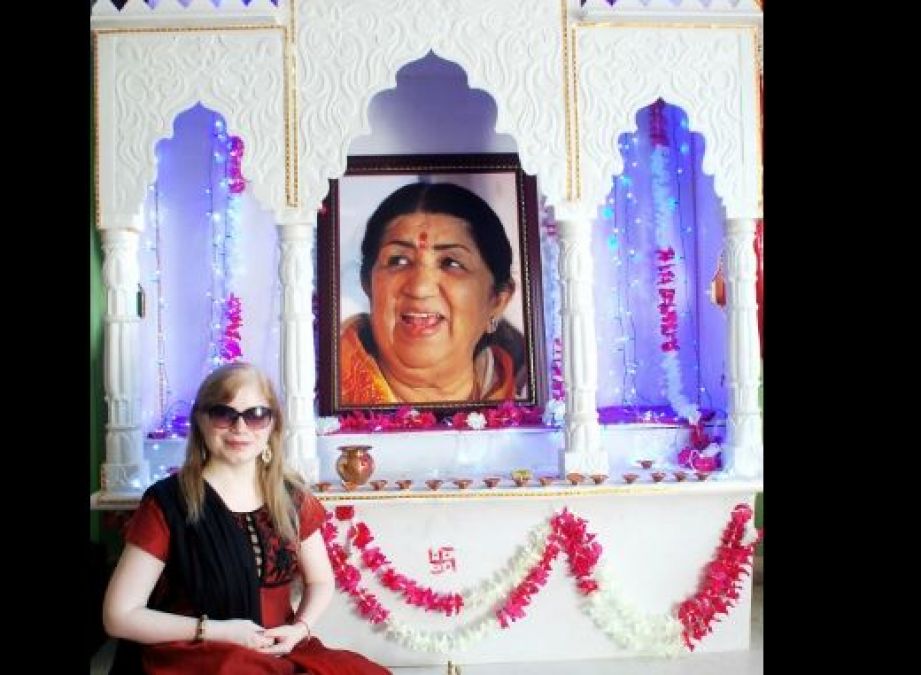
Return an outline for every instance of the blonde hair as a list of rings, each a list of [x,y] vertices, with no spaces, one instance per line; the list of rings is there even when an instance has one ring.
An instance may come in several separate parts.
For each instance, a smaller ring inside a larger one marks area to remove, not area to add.
[[[306,486],[300,478],[285,467],[282,446],[284,423],[283,413],[271,382],[265,374],[249,363],[233,362],[219,367],[207,376],[199,387],[190,416],[190,432],[187,443],[185,461],[178,474],[179,484],[187,509],[189,523],[195,523],[201,518],[205,496],[203,470],[208,458],[208,451],[201,428],[200,419],[212,405],[229,403],[245,384],[255,384],[265,397],[273,414],[273,426],[267,442],[272,456],[267,464],[260,457],[256,460],[259,465],[258,478],[265,503],[277,532],[289,541],[297,544],[299,529],[298,505],[293,502],[291,491],[306,493]]]

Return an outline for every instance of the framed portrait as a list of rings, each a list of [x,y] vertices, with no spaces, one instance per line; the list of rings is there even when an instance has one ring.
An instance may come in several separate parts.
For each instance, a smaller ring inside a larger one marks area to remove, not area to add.
[[[442,414],[511,402],[522,405],[543,405],[546,398],[536,180],[522,172],[517,154],[350,156],[344,176],[332,183],[318,218],[317,264],[319,308],[318,365],[320,415],[336,415],[355,410],[390,410],[406,405]]]

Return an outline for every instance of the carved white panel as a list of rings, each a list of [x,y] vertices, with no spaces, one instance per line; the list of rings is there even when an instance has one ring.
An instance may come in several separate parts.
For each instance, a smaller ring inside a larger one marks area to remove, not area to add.
[[[512,2],[485,0],[340,0],[336,2],[300,1],[297,15],[299,154],[299,190],[302,208],[317,208],[328,190],[327,180],[344,174],[350,140],[369,131],[367,108],[374,93],[396,86],[396,72],[405,64],[422,57],[432,49],[440,57],[457,63],[467,72],[469,87],[486,90],[496,100],[498,111],[496,132],[514,135],[524,171],[540,175],[541,189],[552,204],[563,196],[566,163],[562,46],[564,0],[523,0]]]
[[[666,24],[687,23],[714,25],[718,24],[749,25],[756,27],[758,39],[757,52],[759,72],[763,72],[763,13],[759,0],[619,0],[610,6],[606,0],[587,0],[575,14],[588,21],[637,22]]]
[[[110,0],[97,0],[92,8],[92,18],[94,25],[125,23],[137,24],[144,21],[152,22],[182,24],[190,20],[201,19],[211,20],[225,18],[243,17],[247,19],[283,18],[286,13],[289,0],[279,0],[277,5],[270,0],[250,0],[248,4],[243,0],[221,0],[217,6],[210,0],[159,0],[151,5],[144,0],[127,0],[120,9]]]
[[[637,131],[636,112],[660,98],[686,111],[690,129],[705,136],[704,173],[714,175],[714,189],[722,199],[728,217],[756,217],[760,215],[760,193],[759,112],[756,94],[757,75],[753,29],[749,28],[634,28],[610,26],[576,28],[579,145],[582,199],[599,205],[611,188],[611,177],[623,172],[623,159],[616,146],[620,135]]]
[[[285,202],[284,31],[276,27],[214,31],[185,30],[97,32],[98,83],[99,195],[104,228],[114,226],[103,217],[108,213],[137,213],[141,207],[147,185],[156,179],[155,145],[160,139],[172,136],[175,116],[198,103],[225,116],[229,133],[241,136],[246,144],[241,169],[261,204],[274,210],[282,208]]]
[[[664,16],[671,18],[705,17],[709,19],[720,16],[745,17],[761,16],[762,10],[757,0],[618,0],[612,5],[608,4],[608,0],[587,0],[580,10],[583,16],[594,17],[634,16],[648,18],[660,18]]]

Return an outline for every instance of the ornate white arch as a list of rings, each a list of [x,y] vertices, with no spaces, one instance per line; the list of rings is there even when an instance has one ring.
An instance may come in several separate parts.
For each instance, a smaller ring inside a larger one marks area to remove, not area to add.
[[[155,145],[160,139],[172,136],[174,116],[198,103],[223,114],[230,132],[241,136],[247,144],[241,168],[256,197],[265,206],[279,211],[285,204],[285,79],[284,58],[285,29],[275,26],[225,26],[218,29],[178,28],[174,29],[102,30],[94,32],[96,75],[98,153],[97,174],[100,211],[96,222],[101,229],[123,226],[110,220],[139,212],[147,186],[156,179]],[[138,218],[133,227],[143,227]]]
[[[433,50],[441,57],[459,64],[467,74],[470,87],[486,90],[497,102],[496,132],[514,135],[524,171],[540,175],[542,191],[553,204],[563,196],[566,160],[562,43],[566,0],[522,0],[513,3],[484,0],[341,0],[330,6],[310,0],[299,1],[297,24],[299,133],[299,194],[302,208],[316,209],[328,191],[328,180],[344,174],[349,145],[354,138],[369,132],[367,112],[371,98],[378,92],[396,86],[396,73],[401,67]]]
[[[611,189],[611,177],[623,172],[623,159],[616,145],[621,134],[636,131],[636,112],[660,98],[681,107],[687,114],[690,129],[702,133],[706,143],[703,161],[703,172],[714,176],[714,189],[722,199],[728,217],[759,217],[761,212],[760,179],[759,121],[755,28],[746,26],[713,29],[615,26],[608,24],[584,24],[574,27],[577,75],[578,163],[581,200],[600,205]]]

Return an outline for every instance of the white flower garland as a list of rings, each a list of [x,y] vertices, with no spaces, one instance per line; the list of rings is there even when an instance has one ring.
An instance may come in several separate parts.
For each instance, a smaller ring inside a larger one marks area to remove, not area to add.
[[[492,603],[508,595],[511,590],[521,583],[531,568],[539,562],[544,554],[551,529],[549,524],[544,523],[534,527],[528,535],[527,540],[507,563],[489,578],[471,587],[462,590],[458,593],[463,599],[463,609],[468,610]],[[355,565],[355,549],[347,542],[345,547],[348,553],[347,561]]]
[[[448,654],[465,651],[484,638],[500,631],[500,624],[492,609],[488,614],[465,626],[451,631],[426,630],[412,627],[390,615],[383,623],[386,636],[408,649],[415,651]],[[489,579],[484,580],[473,588],[464,589],[459,593],[464,601],[464,611],[495,602],[506,595],[523,580],[530,569],[541,560],[551,531],[550,525],[545,523],[537,526],[529,533],[527,541],[509,561]],[[350,546],[349,560],[355,555]]]
[[[491,579],[486,579],[474,588],[461,590],[460,594],[464,601],[464,609],[473,609],[496,601],[508,595],[510,591],[521,583],[531,568],[541,560],[547,545],[550,529],[549,524],[541,524],[532,529],[528,536],[528,540],[505,566],[494,573]]]
[[[674,617],[667,615],[655,615],[642,613],[624,599],[610,570],[606,568],[596,575],[600,588],[583,602],[582,608],[600,630],[619,646],[626,650],[658,656],[674,657],[687,652],[682,639],[682,624]]]
[[[628,650],[660,656],[675,656],[686,652],[682,640],[682,624],[671,616],[644,615],[622,598],[611,574],[607,570],[595,576],[599,583],[599,589],[588,597],[581,608],[605,634],[619,646]],[[481,618],[457,629],[446,631],[415,628],[391,615],[383,622],[385,636],[409,650],[449,655],[465,651],[483,639],[499,632],[501,627],[493,609]],[[490,578],[460,592],[463,599],[465,611],[494,603],[520,584],[531,568],[540,561],[546,548],[551,527],[545,523],[532,528],[526,541],[509,561]],[[349,547],[349,560],[355,557],[354,549]]]
[[[671,212],[668,205],[669,189],[666,167],[670,152],[666,146],[657,145],[653,150],[650,162],[655,225],[655,238],[657,247],[661,250],[669,249],[668,233],[672,230]],[[697,406],[689,401],[683,394],[682,378],[677,349],[663,353],[661,365],[665,374],[669,403],[679,416],[685,418],[693,425],[699,421],[701,414]]]
[[[488,614],[477,621],[454,631],[429,631],[412,628],[390,616],[384,623],[385,627],[385,635],[410,650],[423,652],[438,653],[446,655],[465,651],[473,645],[489,635],[497,633],[500,629],[499,623],[494,615]]]

